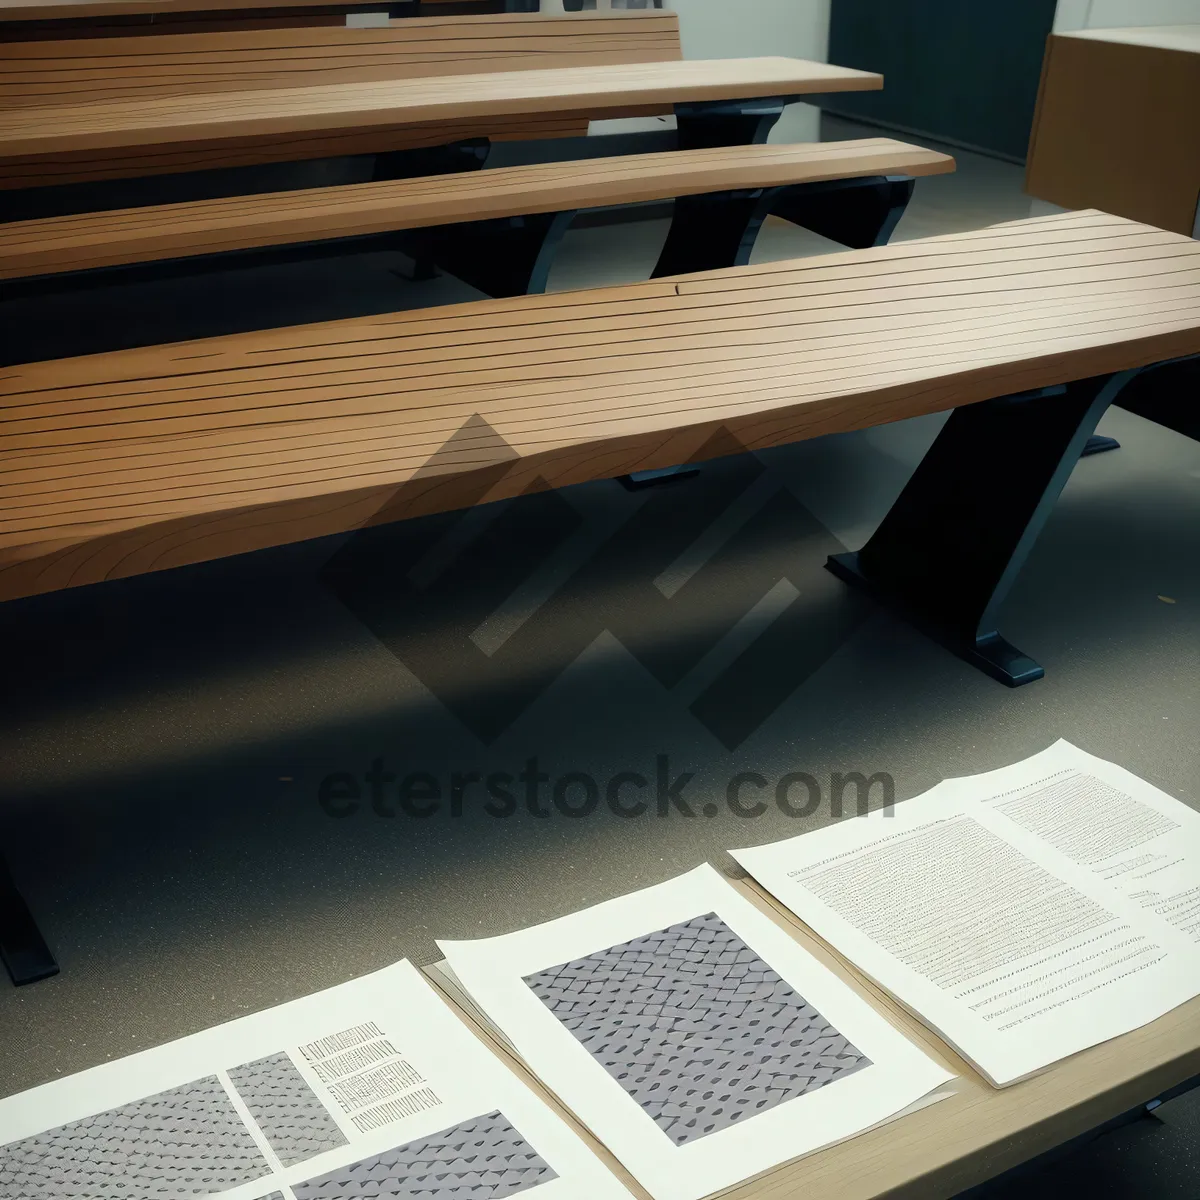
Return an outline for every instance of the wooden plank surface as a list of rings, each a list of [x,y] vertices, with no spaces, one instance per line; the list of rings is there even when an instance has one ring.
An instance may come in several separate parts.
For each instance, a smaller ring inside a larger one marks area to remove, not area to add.
[[[541,68],[677,61],[682,57],[677,14],[649,11],[563,15],[517,14],[404,19],[385,29],[306,28],[76,40],[14,42],[0,48],[0,110],[79,107],[115,101],[143,102],[151,97],[190,95]],[[589,117],[586,112],[557,112],[531,116],[483,118],[394,127],[243,138],[231,143],[220,139],[100,155],[88,151],[0,161],[0,188],[17,188],[411,148],[477,135],[503,140],[586,135]],[[34,125],[58,119],[56,113],[28,115]],[[635,115],[656,115],[665,110],[662,104]]]
[[[1026,190],[1038,197],[1065,207],[1096,207],[1182,233],[1192,233],[1200,199],[1200,25],[1189,40],[1174,29],[1172,37],[1110,40],[1101,29],[1082,35],[1052,35],[1049,39],[1027,165]]]
[[[872,425],[1200,352],[1200,243],[1091,211],[884,247],[622,287],[452,306],[6,368],[0,375],[0,599],[188,563],[549,487],[669,465],[742,447],[759,448]]]
[[[523,70],[454,76],[124,99],[61,106],[19,107],[0,112],[0,188],[13,189],[90,179],[116,178],[436,145],[476,135],[497,139],[567,136],[591,119],[662,113],[676,103],[806,94],[881,87],[880,76],[801,60],[768,58]]]
[[[264,9],[278,6],[292,8],[310,5],[328,5],[331,0],[0,0],[0,21],[41,20],[126,15],[225,11],[234,12],[244,9]],[[356,4],[347,2],[343,7],[355,11],[371,11],[382,6],[378,0]],[[437,0],[443,5],[453,0]]]
[[[0,48],[0,110],[127,100],[137,103],[152,97],[392,79],[405,79],[539,68],[678,61],[682,56],[677,13],[648,11],[574,16],[508,15],[405,19],[387,28],[356,29],[325,27],[92,39],[85,41],[18,42]]]
[[[337,131],[585,111],[600,116],[638,107],[879,88],[882,77],[867,72],[790,58],[757,58],[525,70],[298,87],[283,87],[95,101],[85,104],[14,108],[0,113],[0,155],[5,158],[86,150],[108,150],[310,132]]]
[[[762,187],[883,174],[929,175],[954,170],[951,157],[884,137],[843,142],[731,147],[532,165],[446,176],[311,189],[0,224],[0,279],[52,273],[320,239],[345,237],[461,221],[666,199],[728,189]]]

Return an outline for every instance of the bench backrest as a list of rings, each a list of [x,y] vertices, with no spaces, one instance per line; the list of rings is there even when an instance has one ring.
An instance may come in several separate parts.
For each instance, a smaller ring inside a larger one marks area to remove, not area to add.
[[[630,64],[683,59],[676,13],[652,10],[552,16],[512,14],[402,19],[385,28],[322,27],[43,42],[20,42],[0,47],[0,108],[85,104],[93,101],[477,73],[553,67]]]
[[[313,26],[345,26],[347,13],[386,13],[391,6],[387,0],[0,0],[0,42],[134,36]],[[424,15],[452,15],[466,8],[467,13],[505,12],[504,0],[421,0]]]

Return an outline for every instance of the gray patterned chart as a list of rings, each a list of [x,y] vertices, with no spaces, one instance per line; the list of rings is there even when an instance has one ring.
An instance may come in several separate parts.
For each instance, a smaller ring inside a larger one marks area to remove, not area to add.
[[[322,1177],[292,1187],[297,1200],[381,1200],[401,1197],[425,1200],[500,1200],[558,1177],[499,1111],[495,1111],[457,1126],[343,1168]]]
[[[348,1143],[333,1117],[309,1086],[286,1052],[281,1052],[232,1069],[227,1074],[269,1144],[284,1166],[291,1166]]]
[[[5,1200],[161,1200],[208,1195],[267,1176],[269,1167],[218,1079],[210,1076],[87,1118],[0,1147],[0,1196]]]
[[[870,1065],[870,1061],[750,949],[714,912],[525,978],[531,989],[676,1145],[683,1145],[810,1092]]]

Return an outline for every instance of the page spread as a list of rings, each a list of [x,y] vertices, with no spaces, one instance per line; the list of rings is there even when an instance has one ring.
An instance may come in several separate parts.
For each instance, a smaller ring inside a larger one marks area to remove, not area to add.
[[[1147,1023],[1200,993],[1200,815],[1125,770],[1061,742],[1029,760],[991,773],[947,782],[901,805],[776,844],[732,852],[735,858],[771,893],[973,1062],[992,1083],[1003,1087],[1076,1052]]]
[[[953,1078],[707,865],[666,883],[512,934],[480,941],[439,943],[456,981],[532,1070],[658,1200],[700,1200],[788,1160],[864,1131],[904,1111]]]
[[[375,974],[0,1101],[0,1195],[64,1200],[86,1196],[154,1197],[219,1196],[226,1200],[348,1200],[369,1196],[459,1197],[528,1194],[532,1200],[629,1200],[629,1193],[566,1123],[481,1043],[409,963],[403,962]]]

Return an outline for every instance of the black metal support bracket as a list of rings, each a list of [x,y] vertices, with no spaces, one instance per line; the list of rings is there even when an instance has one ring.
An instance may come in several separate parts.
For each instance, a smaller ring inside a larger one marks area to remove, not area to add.
[[[675,201],[671,225],[652,278],[656,278],[743,265],[748,263],[762,225],[769,211],[772,198],[780,189],[754,189],[678,197]]]
[[[22,986],[57,975],[59,968],[16,885],[2,856],[0,856],[0,956],[15,986]]]
[[[1113,450],[1120,449],[1120,444],[1115,438],[1099,435],[1094,435],[1087,440],[1080,457],[1088,457]]]
[[[442,145],[404,149],[376,154],[372,174],[372,181],[400,180],[435,175],[463,173],[482,169],[490,153],[491,143],[487,137],[479,137]],[[436,277],[435,265],[427,255],[413,251],[413,271],[405,277],[411,281],[424,281]],[[410,0],[407,10],[398,15],[420,15],[420,0]]]
[[[617,477],[617,482],[628,491],[635,492],[686,480],[699,475],[700,468],[686,465],[679,465],[670,467],[636,472]]]
[[[1042,678],[1044,670],[1038,663],[1005,640],[997,630],[997,613],[1104,411],[1137,371],[1118,374],[956,408],[879,528],[860,551],[830,557],[827,567],[842,580],[863,589],[955,653],[1011,688]]]
[[[675,106],[678,135],[678,149],[684,150],[764,143],[789,101],[785,96],[752,100],[712,103],[679,104]]]
[[[442,226],[413,231],[405,236],[405,248],[418,263],[426,261],[495,298],[544,293],[555,252],[576,213],[576,209],[561,212],[538,214]]]
[[[481,169],[485,163],[492,145],[487,137],[460,140],[451,144],[388,151],[376,155],[372,175],[374,181],[405,179],[431,175],[451,174]]]
[[[859,249],[887,244],[905,211],[913,193],[915,179],[905,176],[875,176],[818,182],[781,189],[770,205],[769,214],[780,217],[848,247]]]
[[[915,182],[911,177],[870,177],[682,197],[676,199],[673,218],[653,278],[746,265],[749,261],[766,216],[777,214],[849,246],[862,247],[886,244],[910,200]],[[647,478],[623,477],[618,481],[627,488],[641,488],[698,475],[698,467],[682,473],[679,469],[645,474]]]
[[[779,216],[850,247],[862,248],[887,244],[908,204],[915,181],[909,177],[869,177],[680,197],[675,202],[674,215],[660,259],[653,273],[655,278],[748,264],[763,224],[769,214]]]

